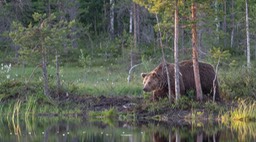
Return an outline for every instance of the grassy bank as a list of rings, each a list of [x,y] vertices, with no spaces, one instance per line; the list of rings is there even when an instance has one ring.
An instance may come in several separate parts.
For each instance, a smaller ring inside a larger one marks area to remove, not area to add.
[[[35,65],[25,66],[18,64],[14,64],[6,63],[1,65],[1,69],[0,76],[1,80],[0,87],[0,99],[1,103],[0,108],[1,114],[6,114],[7,117],[11,118],[15,116],[27,117],[31,115],[42,114],[52,114],[57,115],[73,114],[75,115],[84,113],[83,111],[88,108],[97,103],[97,97],[103,96],[110,97],[119,103],[114,97],[127,96],[136,98],[143,98],[144,101],[139,101],[140,105],[132,109],[134,115],[139,110],[139,107],[148,112],[149,116],[155,119],[162,119],[162,113],[169,110],[183,110],[190,113],[185,117],[191,120],[201,117],[217,117],[224,121],[237,120],[241,121],[246,120],[254,121],[256,117],[256,113],[254,110],[255,105],[256,71],[252,68],[250,72],[242,67],[242,62],[232,63],[228,64],[224,63],[219,66],[218,78],[220,83],[222,102],[217,103],[210,101],[206,101],[202,103],[196,101],[188,97],[181,98],[178,103],[170,104],[166,99],[156,103],[148,101],[151,94],[142,92],[142,80],[140,76],[140,72],[149,72],[160,62],[159,59],[143,56],[139,60],[138,65],[133,70],[129,72],[130,68],[129,60],[128,56],[119,56],[111,58],[93,58],[87,55],[84,59],[79,55],[79,59],[72,62],[62,61],[60,68],[61,85],[60,94],[56,94],[56,70],[53,63],[49,63],[48,68],[50,89],[52,98],[48,98],[43,95],[43,81],[41,68]],[[92,96],[93,102],[87,101],[83,96]],[[126,118],[127,111],[119,114],[122,118]],[[111,102],[112,107],[104,109],[111,110],[115,104]],[[245,103],[245,100],[252,100],[252,103]],[[127,103],[133,103],[133,100],[126,100]],[[89,111],[93,112],[98,110],[91,109]],[[130,82],[126,79],[130,76]],[[95,114],[102,115],[101,112]],[[211,63],[211,59],[207,59]],[[60,95],[63,99],[59,99]],[[124,100],[128,98],[120,98]],[[104,114],[104,110],[100,109]],[[131,119],[134,119],[133,114]],[[189,95],[195,95],[193,93]],[[118,112],[119,110],[114,110]],[[239,116],[240,118],[235,118]]]

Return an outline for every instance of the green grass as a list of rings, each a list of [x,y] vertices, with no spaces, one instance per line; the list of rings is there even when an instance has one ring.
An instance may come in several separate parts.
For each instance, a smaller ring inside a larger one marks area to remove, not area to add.
[[[62,92],[67,92],[73,95],[87,94],[96,96],[103,95],[113,95],[118,96],[122,95],[137,96],[143,96],[142,85],[142,79],[140,75],[141,72],[150,72],[158,64],[155,59],[149,61],[146,57],[142,57],[142,64],[136,67],[131,74],[131,81],[129,84],[127,80],[129,69],[129,61],[127,58],[119,57],[114,57],[109,59],[105,58],[100,58],[98,59],[92,58],[91,63],[84,66],[78,66],[79,63],[61,64],[60,69],[60,73],[62,88]],[[33,65],[24,67],[17,65],[13,65],[10,69],[5,68],[0,70],[0,79],[2,80],[0,83],[0,101],[10,98],[20,96],[17,98],[22,98],[21,110],[26,112],[27,117],[34,112],[43,113],[48,113],[48,112],[61,114],[68,113],[79,113],[81,110],[71,110],[75,108],[66,107],[66,110],[57,108],[57,105],[52,105],[51,103],[44,99],[42,86],[43,84],[42,72],[40,67],[32,66]],[[236,101],[238,97],[252,98],[256,87],[256,74],[254,68],[250,73],[238,66],[230,68],[226,66],[222,65],[219,71],[219,79],[222,96],[224,100],[232,100]],[[170,109],[193,109],[199,108],[201,104],[196,101],[192,100],[188,97],[182,97],[178,103],[170,105]],[[48,66],[49,80],[50,87],[54,90],[56,85],[56,74],[54,65],[51,61]],[[204,104],[204,108],[209,111],[214,112],[227,111],[216,104],[209,102]],[[250,110],[252,112],[244,112],[249,109],[240,107],[240,110],[234,110],[234,118],[236,114],[240,116],[246,114],[251,113],[256,114],[256,111]],[[2,111],[6,111],[13,112],[13,107],[2,102]],[[161,109],[162,105],[160,101],[156,107],[153,102],[154,107],[150,107],[155,110]],[[45,104],[43,108],[38,108],[37,103]],[[30,98],[32,95],[38,97]],[[11,102],[13,106],[15,102]],[[245,119],[248,116],[244,116]]]
[[[231,123],[235,125],[238,124],[240,124],[240,122],[255,122],[256,120],[256,102],[254,100],[250,100],[240,99],[235,103],[237,103],[235,107],[233,107],[229,110],[228,110],[221,115],[220,116],[222,123],[227,124],[227,123]]]
[[[57,103],[53,103],[49,100],[43,95],[43,81],[41,68],[37,67],[24,67],[16,65],[11,67],[10,69],[5,69],[0,73],[0,77],[2,80],[0,83],[0,96],[1,106],[0,110],[2,114],[6,114],[9,119],[15,110],[13,107],[19,99],[20,101],[20,105],[19,112],[23,112],[20,114],[16,115],[20,117],[25,117],[26,120],[37,113],[46,114],[57,114],[61,115],[68,114],[77,114],[81,113],[80,106],[72,106],[75,104],[68,104],[59,108]],[[87,94],[96,96],[99,95],[138,95],[142,95],[142,80],[140,76],[141,70],[143,70],[143,66],[136,68],[132,74],[132,79],[130,83],[127,82],[127,78],[128,74],[127,67],[116,65],[118,64],[111,64],[108,66],[94,66],[83,68],[84,67],[68,66],[61,66],[60,69],[61,82],[62,86],[61,91],[63,92],[67,92],[73,95]],[[48,65],[49,83],[50,87],[54,92],[56,81],[56,74],[54,66]]]
[[[140,76],[140,72],[141,68],[132,73],[132,79],[131,84],[127,82],[128,73],[127,69],[122,68],[112,64],[108,67],[99,66],[88,68],[88,69],[80,67],[60,67],[61,84],[65,88],[71,92],[75,92],[78,94],[104,95],[142,95],[142,80]],[[40,68],[26,67],[25,68],[17,66],[12,68],[8,74],[11,77],[8,79],[2,74],[1,78],[2,78],[6,81],[17,80],[23,82],[42,82],[42,74]],[[49,80],[51,84],[55,84],[56,82],[55,68],[53,66],[49,66],[48,69],[49,76]]]
[[[231,111],[230,116],[231,114],[231,119],[235,121],[245,121],[256,120],[256,102],[254,101],[243,100],[239,100],[238,102],[238,106],[236,109],[235,107],[233,111]]]

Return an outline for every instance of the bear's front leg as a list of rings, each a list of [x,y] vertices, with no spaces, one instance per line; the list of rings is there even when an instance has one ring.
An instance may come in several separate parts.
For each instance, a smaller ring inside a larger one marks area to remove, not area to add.
[[[167,97],[168,91],[168,89],[160,89],[153,91],[153,98],[152,96],[151,100],[155,101],[159,101],[162,97],[163,98]]]

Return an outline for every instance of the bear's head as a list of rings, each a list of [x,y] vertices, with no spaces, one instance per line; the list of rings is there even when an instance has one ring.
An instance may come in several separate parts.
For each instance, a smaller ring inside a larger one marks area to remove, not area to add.
[[[141,75],[143,79],[143,91],[148,92],[149,92],[159,89],[160,79],[159,75],[154,71],[153,72],[147,73],[141,73]]]

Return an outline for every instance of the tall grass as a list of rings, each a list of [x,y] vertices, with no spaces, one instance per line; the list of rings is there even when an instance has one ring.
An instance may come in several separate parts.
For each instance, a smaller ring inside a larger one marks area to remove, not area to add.
[[[239,141],[248,141],[249,139],[254,140],[255,140],[256,136],[256,123],[254,122],[247,122],[237,121],[233,121],[231,124],[231,129],[236,131],[238,133],[239,137],[238,136]]]
[[[234,110],[230,112],[231,119],[233,120],[248,121],[252,120],[256,120],[256,102],[254,101],[243,100],[239,100],[238,103],[238,107],[236,108],[234,108]]]
[[[251,121],[256,121],[256,102],[252,100],[239,99],[237,102],[237,106],[232,108],[231,109],[230,111],[226,112],[221,116],[221,120],[223,123],[227,123],[229,122],[234,123],[238,121],[246,122]]]
[[[127,80],[128,74],[128,69],[121,66],[119,66],[112,64],[107,67],[99,66],[88,67],[88,68],[64,66],[60,67],[61,85],[70,93],[80,94],[101,95],[142,95],[142,80],[139,73],[143,72],[143,66],[136,68],[132,73],[132,79],[129,84]],[[34,70],[33,66],[24,68],[20,67],[14,67],[10,72],[10,77],[15,76],[15,80],[33,83],[33,82],[42,83],[41,70],[39,69]],[[52,85],[56,84],[55,75],[55,68],[50,66],[49,67],[49,80]],[[1,99],[1,94],[0,97]]]
[[[14,105],[13,110],[12,117],[11,121],[12,119],[12,124],[15,134],[19,136],[21,135],[20,120],[20,112],[21,102],[19,99]]]

